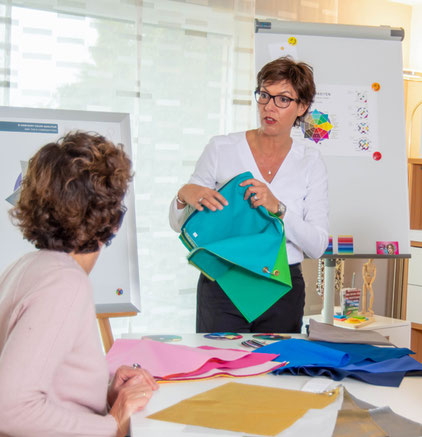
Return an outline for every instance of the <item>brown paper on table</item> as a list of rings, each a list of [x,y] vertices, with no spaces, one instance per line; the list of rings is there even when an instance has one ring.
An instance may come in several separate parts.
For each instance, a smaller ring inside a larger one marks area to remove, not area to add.
[[[165,421],[254,434],[274,436],[290,426],[299,419],[310,409],[320,409],[324,408],[334,401],[338,394],[338,389],[328,393],[320,394],[231,382],[182,401],[170,407],[148,416],[148,418]]]

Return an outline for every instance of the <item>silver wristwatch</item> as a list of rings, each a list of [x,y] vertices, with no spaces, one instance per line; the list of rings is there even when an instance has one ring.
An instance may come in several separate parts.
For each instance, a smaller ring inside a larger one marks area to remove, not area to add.
[[[286,212],[287,208],[285,204],[283,202],[279,201],[278,204],[278,209],[276,213],[274,214],[278,217],[284,216],[284,215]]]

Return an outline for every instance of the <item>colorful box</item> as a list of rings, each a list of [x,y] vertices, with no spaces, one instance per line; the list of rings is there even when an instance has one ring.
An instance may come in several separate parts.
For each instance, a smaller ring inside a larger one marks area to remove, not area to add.
[[[326,254],[333,254],[333,237],[331,236],[329,236],[329,240],[328,245],[324,253],[324,254],[328,255]]]
[[[341,311],[344,316],[349,317],[353,317],[358,315],[360,302],[361,290],[356,288],[343,288],[340,292],[340,299]]]
[[[338,253],[349,254],[353,254],[353,236],[349,235],[341,235],[339,236],[338,237]]]
[[[399,254],[399,246],[397,241],[378,241],[380,242],[376,242],[377,252],[377,254],[386,255],[394,255]]]

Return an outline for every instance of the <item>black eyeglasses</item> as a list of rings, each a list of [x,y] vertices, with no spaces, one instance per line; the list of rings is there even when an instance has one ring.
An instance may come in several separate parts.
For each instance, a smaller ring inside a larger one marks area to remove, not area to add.
[[[275,105],[280,108],[284,109],[288,107],[294,101],[299,104],[299,99],[294,99],[284,95],[276,95],[274,96],[265,91],[262,91],[258,89],[254,93],[257,104],[267,105],[272,98]]]

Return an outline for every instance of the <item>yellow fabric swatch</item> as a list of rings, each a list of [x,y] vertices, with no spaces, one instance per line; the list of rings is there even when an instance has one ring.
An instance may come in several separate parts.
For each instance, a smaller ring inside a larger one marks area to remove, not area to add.
[[[318,394],[298,391],[231,382],[189,398],[159,412],[152,414],[148,418],[165,421],[254,434],[273,436],[288,428],[299,419],[310,409],[320,409],[324,408],[334,401],[338,395],[338,388],[330,393]]]

